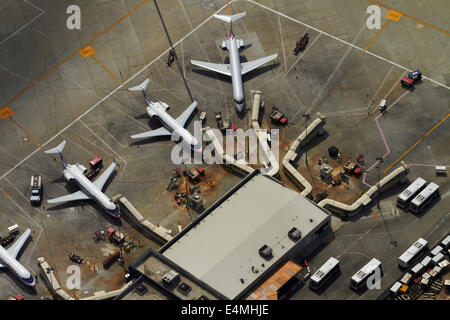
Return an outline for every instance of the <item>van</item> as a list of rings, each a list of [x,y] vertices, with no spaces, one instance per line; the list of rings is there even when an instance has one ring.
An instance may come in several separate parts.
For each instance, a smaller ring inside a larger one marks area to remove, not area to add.
[[[19,226],[16,224],[13,225],[9,227],[8,228],[9,234],[13,234],[18,232],[19,230]]]

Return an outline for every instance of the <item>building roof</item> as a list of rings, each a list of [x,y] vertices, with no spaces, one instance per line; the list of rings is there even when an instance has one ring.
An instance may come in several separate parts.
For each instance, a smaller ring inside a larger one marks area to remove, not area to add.
[[[303,238],[321,223],[328,218],[327,212],[293,190],[274,179],[260,174],[255,174],[216,208],[189,229],[186,233],[170,242],[160,251],[163,255],[199,279],[230,299],[234,299],[250,285],[264,272],[282,258],[296,243],[288,237],[288,232],[294,227],[300,230]],[[273,257],[268,261],[259,255],[259,250],[264,244],[272,248]]]
[[[246,299],[249,300],[278,300],[278,290],[298,273],[303,268],[294,262],[289,260],[276,272],[259,287]]]

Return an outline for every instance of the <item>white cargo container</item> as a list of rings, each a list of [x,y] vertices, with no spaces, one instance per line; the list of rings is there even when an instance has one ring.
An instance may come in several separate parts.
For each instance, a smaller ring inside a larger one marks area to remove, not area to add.
[[[408,273],[405,273],[405,274],[400,281],[401,282],[404,284],[408,285],[412,278],[412,274]]]
[[[390,288],[390,292],[394,294],[394,295],[397,294],[397,293],[401,287],[402,285],[401,283],[397,281],[398,282],[395,282],[393,286]]]
[[[450,244],[450,235],[446,235],[448,236],[442,240],[440,244],[443,248],[448,249]]]
[[[420,263],[424,266],[426,267],[431,261],[432,259],[432,257],[428,256],[426,256]]]
[[[439,246],[437,246],[434,248],[433,249],[430,253],[433,258],[435,256],[443,250],[443,247],[442,247],[438,245]]]
[[[424,268],[424,267],[421,263],[417,263],[411,270],[411,272],[415,275],[421,272]]]
[[[437,265],[444,257],[445,256],[441,253],[439,253],[432,258],[432,263],[433,265]]]

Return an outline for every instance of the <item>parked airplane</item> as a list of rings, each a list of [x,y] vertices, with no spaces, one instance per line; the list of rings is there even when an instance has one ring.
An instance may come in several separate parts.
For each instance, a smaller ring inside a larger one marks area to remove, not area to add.
[[[191,60],[192,64],[197,66],[223,74],[231,77],[232,79],[233,95],[235,104],[238,112],[242,112],[245,104],[245,98],[242,81],[242,75],[243,75],[268,62],[276,58],[277,54],[272,55],[252,61],[243,63],[240,63],[239,49],[244,48],[244,42],[240,39],[236,39],[232,31],[232,27],[230,27],[230,36],[229,40],[222,40],[221,49],[229,51],[229,56],[230,64],[220,64]],[[222,20],[231,24],[246,15],[246,11],[245,12],[230,16],[226,15],[214,15],[215,18]]]
[[[82,200],[93,199],[111,215],[116,218],[120,218],[119,208],[102,192],[102,190],[107,181],[115,169],[116,164],[114,161],[102,174],[102,175],[93,182],[86,178],[84,174],[88,170],[82,165],[77,163],[75,164],[68,164],[63,155],[62,152],[66,143],[65,140],[55,148],[45,151],[48,154],[59,154],[64,168],[63,173],[64,177],[68,182],[73,181],[79,186],[81,190],[74,193],[46,201],[49,203],[57,203],[78,200]]]
[[[7,268],[13,273],[26,285],[30,287],[35,287],[36,284],[35,280],[31,274],[22,264],[17,261],[17,256],[20,251],[28,238],[31,232],[29,227],[14,244],[7,250],[0,246],[0,268]]]
[[[154,130],[130,136],[134,139],[148,138],[162,136],[170,136],[174,135],[175,139],[191,148],[196,152],[202,152],[202,146],[184,127],[187,121],[196,108],[198,102],[194,101],[177,119],[173,119],[166,111],[170,108],[166,103],[160,101],[156,102],[152,102],[148,96],[146,89],[150,79],[147,79],[138,86],[131,88],[130,91],[142,91],[145,102],[147,106],[146,109],[148,115],[152,118],[157,118],[162,123],[163,127]]]

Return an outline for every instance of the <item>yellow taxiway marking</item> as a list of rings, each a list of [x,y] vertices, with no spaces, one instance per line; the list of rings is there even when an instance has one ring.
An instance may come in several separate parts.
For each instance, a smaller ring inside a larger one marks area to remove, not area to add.
[[[412,146],[407,150],[398,158],[388,167],[383,171],[383,175],[384,174],[390,169],[408,153],[414,148],[423,140],[432,132],[444,122],[450,115],[450,114],[447,114],[444,118],[429,131],[419,140]]]
[[[429,23],[425,22],[421,20],[411,16],[406,13],[395,10],[395,11],[400,13],[404,16],[409,18],[417,22],[432,28],[448,35],[450,35],[450,33],[447,31],[441,28],[435,26]],[[372,3],[389,10],[394,10],[390,7],[385,5],[384,4],[374,0],[368,0]]]
[[[390,10],[386,16],[386,18],[391,19],[389,20],[399,21],[400,19],[403,15],[401,12],[394,10]]]
[[[6,119],[12,116],[15,113],[7,106],[5,107],[4,108],[0,110],[0,118],[2,119]]]
[[[96,53],[96,51],[90,46],[86,46],[86,47],[81,49],[78,51],[80,54],[81,55],[85,58],[87,58],[92,55]]]

